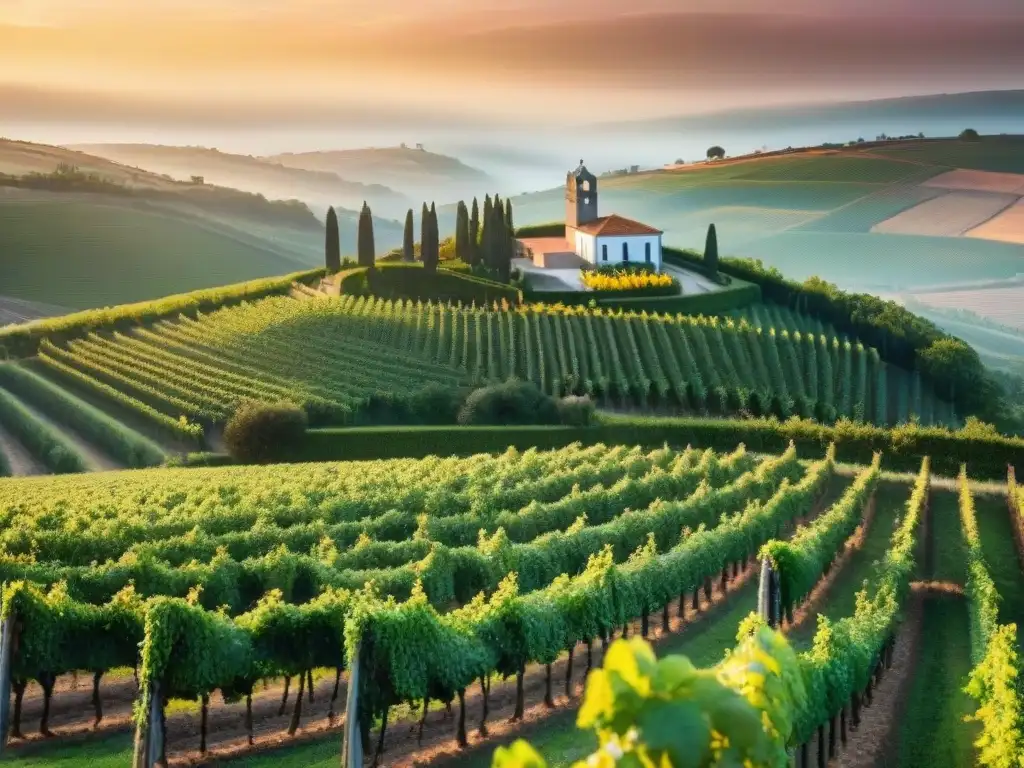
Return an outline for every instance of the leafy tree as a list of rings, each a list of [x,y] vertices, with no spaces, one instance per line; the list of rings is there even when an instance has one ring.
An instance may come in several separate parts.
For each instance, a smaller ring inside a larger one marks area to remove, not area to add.
[[[968,128],[960,133],[959,138],[965,141],[976,141],[980,140],[980,136],[976,130],[972,128]]]
[[[718,275],[719,261],[717,237],[715,223],[710,223],[707,233],[704,255],[704,262],[707,273],[712,276]]]
[[[410,207],[406,215],[403,242],[403,261],[407,262],[411,262],[415,260],[414,236],[414,218],[413,211]]]
[[[459,201],[457,208],[455,242],[455,258],[468,264],[470,260],[470,226],[469,215],[465,202]]]
[[[469,264],[476,266],[480,261],[479,241],[480,231],[480,211],[477,199],[474,197],[472,204],[469,222],[470,258]]]
[[[515,238],[515,228],[513,218],[511,199],[505,199],[505,221],[511,237]]]
[[[326,223],[325,258],[326,267],[329,272],[335,272],[339,271],[341,266],[339,226],[337,216],[334,208],[330,207],[327,212]]]
[[[245,463],[262,463],[285,460],[299,447],[304,437],[307,424],[307,415],[302,409],[291,403],[271,404],[251,401],[241,404],[224,428],[223,438],[228,451],[237,461]]]
[[[723,159],[725,156],[725,150],[720,146],[716,145],[708,148],[706,155],[708,159]]]
[[[358,224],[357,252],[359,265],[369,267],[375,266],[375,251],[372,215],[368,204],[364,201],[360,214]]]

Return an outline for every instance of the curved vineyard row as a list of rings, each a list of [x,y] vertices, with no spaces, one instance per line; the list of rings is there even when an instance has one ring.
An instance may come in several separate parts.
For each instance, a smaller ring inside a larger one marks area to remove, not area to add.
[[[950,420],[949,410],[920,388],[919,378],[889,375],[876,350],[828,335],[830,329],[781,308],[765,305],[753,309],[749,318],[714,318],[626,313],[542,305],[509,309],[456,306],[366,297],[345,296],[314,301],[277,297],[108,336],[96,334],[58,346],[46,341],[40,347],[40,362],[102,395],[115,397],[144,416],[156,416],[166,430],[223,422],[243,400],[289,400],[305,408],[314,424],[348,424],[375,399],[399,402],[430,385],[456,390],[514,378],[532,381],[550,395],[583,394],[636,404],[668,404],[685,411],[807,416],[829,422],[838,417],[892,423],[916,414],[925,422]]]

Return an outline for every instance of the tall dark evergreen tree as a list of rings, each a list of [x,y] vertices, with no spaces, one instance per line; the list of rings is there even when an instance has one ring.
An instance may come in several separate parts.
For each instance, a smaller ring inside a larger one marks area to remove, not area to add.
[[[430,223],[429,209],[425,201],[422,206],[421,214],[420,253],[420,260],[425,266],[428,266],[429,258]]]
[[[511,200],[506,198],[505,203],[505,221],[511,236],[514,240],[515,236],[515,228],[513,220],[513,214]]]
[[[489,269],[493,267],[493,256],[491,246],[491,230],[493,223],[493,205],[489,194],[487,194],[482,209],[479,236],[479,263]]]
[[[469,215],[465,202],[459,201],[457,208],[455,239],[455,258],[465,263],[470,263],[470,248]]]
[[[704,263],[707,273],[712,276],[717,275],[719,258],[718,253],[718,247],[716,229],[714,223],[709,225],[707,235],[704,256]]]
[[[480,263],[480,251],[479,247],[480,227],[480,211],[478,202],[476,197],[473,198],[469,222],[470,262],[474,266]]]
[[[375,245],[371,210],[364,200],[360,214],[358,224],[357,253],[359,266],[373,267],[375,263]]]
[[[339,225],[336,213],[334,207],[329,207],[326,218],[325,263],[328,272],[336,272],[340,270],[341,265]]]
[[[413,262],[415,258],[414,241],[414,217],[413,210],[409,208],[405,221],[403,241],[403,261],[408,262]]]
[[[429,212],[431,241],[430,242],[432,263],[435,271],[439,264],[440,256],[439,228],[435,204],[432,202]]]

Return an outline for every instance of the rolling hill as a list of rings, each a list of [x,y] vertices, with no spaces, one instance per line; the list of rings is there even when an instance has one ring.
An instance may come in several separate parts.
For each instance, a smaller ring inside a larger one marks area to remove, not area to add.
[[[903,291],[940,283],[1012,278],[1024,269],[1024,232],[1014,230],[1019,201],[1024,195],[1024,137],[997,136],[970,143],[954,139],[873,142],[835,149],[813,148],[630,174],[607,175],[600,179],[601,207],[664,228],[666,244],[702,248],[708,223],[716,223],[722,252],[757,258],[797,279],[817,275],[848,288],[875,291]],[[561,187],[514,198],[517,225],[562,219],[564,202]],[[963,220],[957,227],[950,221],[949,206]],[[971,211],[956,201],[970,195]],[[876,231],[890,227],[900,233]]]
[[[178,181],[87,154],[58,147],[5,140],[0,142],[0,263],[0,283],[5,297],[76,309],[132,302],[196,289],[291,272],[323,263],[323,225],[303,203],[279,202],[234,189]],[[382,253],[400,243],[402,232],[399,223],[375,217],[376,244]],[[357,212],[338,208],[343,254],[355,253]]]
[[[420,203],[371,178],[354,180],[330,170],[310,169],[286,165],[274,160],[224,152],[215,148],[171,146],[143,144],[83,144],[68,148],[186,181],[193,176],[203,176],[206,182],[260,194],[272,199],[301,199],[320,214],[330,205],[359,210],[364,200],[379,214],[391,219],[401,217],[409,207],[417,207]]]
[[[487,174],[453,157],[403,145],[398,147],[374,148],[279,154],[263,159],[268,162],[281,164],[290,168],[337,174],[344,178],[363,182],[384,184],[413,198],[447,202],[475,195],[482,195],[493,187],[494,182]]]

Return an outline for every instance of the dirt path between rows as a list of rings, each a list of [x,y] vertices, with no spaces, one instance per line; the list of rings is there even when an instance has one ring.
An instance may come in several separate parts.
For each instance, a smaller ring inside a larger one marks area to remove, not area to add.
[[[11,476],[28,476],[49,474],[49,470],[39,461],[12,435],[0,425],[0,451],[7,459],[10,469]]]
[[[280,714],[285,682],[280,679],[258,685],[253,697],[254,747],[247,746],[244,703],[225,704],[219,695],[211,698],[208,710],[208,754],[199,754],[199,704],[191,701],[183,708],[173,704],[167,718],[167,752],[170,766],[192,765],[285,744],[291,745],[335,731],[340,735],[347,684],[343,676],[334,708],[337,718],[329,718],[335,675],[322,672],[315,680],[313,702],[304,696],[300,728],[294,738],[286,735],[299,681],[292,679],[286,712]],[[104,716],[99,728],[93,728],[92,680],[83,675],[75,679],[70,675],[59,678],[51,702],[49,729],[63,741],[105,736],[132,729],[131,712],[138,690],[131,674],[101,682],[100,695]],[[411,765],[414,757],[418,759],[453,748],[458,708],[457,700],[450,716],[443,707],[429,711],[421,749],[416,738],[418,714],[406,711],[406,719],[393,722],[386,731],[385,748],[387,766]],[[489,698],[488,730],[492,737],[526,726],[552,713],[543,703],[546,676],[544,665],[529,665],[523,682],[527,709],[522,723],[514,727],[507,723],[515,706],[515,679],[493,682]],[[724,592],[716,579],[709,603],[700,592],[701,611],[693,611],[690,594],[685,600],[685,616],[679,616],[678,604],[671,606],[668,634],[661,625],[661,613],[651,615],[649,639],[654,642],[703,621],[711,609],[756,576],[756,568],[749,567],[730,582]],[[35,682],[28,684],[23,701],[21,723],[24,739],[13,739],[9,746],[12,752],[29,753],[49,740],[37,733],[43,706],[42,690]],[[586,677],[587,647],[581,643],[574,650],[574,667],[570,685],[572,700],[564,694],[568,657],[565,653],[552,667],[555,710],[578,701]],[[492,739],[483,739],[476,733],[482,712],[482,699],[478,684],[466,692],[466,716],[471,745],[485,740],[492,747]],[[603,657],[600,641],[592,645],[593,665],[600,665]],[[640,634],[641,620],[630,623],[630,634]]]
[[[793,613],[793,622],[783,624],[783,632],[787,633],[801,628],[807,621],[812,619],[816,621],[822,604],[826,602],[835,583],[848,563],[861,548],[874,520],[876,501],[874,492],[866,506],[861,524],[857,527],[852,535],[844,542],[842,551],[836,558],[831,567],[815,586],[806,600]]]

